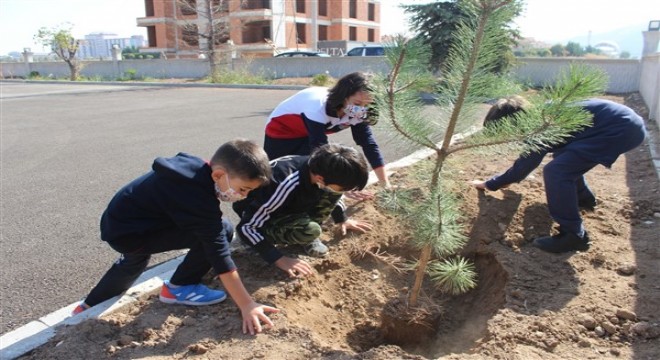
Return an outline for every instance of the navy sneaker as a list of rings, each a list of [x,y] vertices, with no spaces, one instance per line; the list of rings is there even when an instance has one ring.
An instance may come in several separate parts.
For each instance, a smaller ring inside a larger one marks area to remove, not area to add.
[[[553,253],[563,253],[573,251],[585,251],[589,249],[590,245],[589,238],[587,232],[581,237],[573,233],[560,231],[558,234],[551,236],[546,236],[538,238],[533,241],[533,245],[545,251]]]
[[[225,291],[211,289],[201,284],[181,286],[174,288],[169,285],[169,282],[165,281],[162,286],[159,298],[162,302],[170,304],[180,304],[198,306],[215,304],[221,302],[227,298]]]
[[[588,197],[590,198],[580,199],[578,201],[578,207],[582,210],[590,212],[593,212],[595,209],[596,204],[597,206],[597,201],[595,197]]]

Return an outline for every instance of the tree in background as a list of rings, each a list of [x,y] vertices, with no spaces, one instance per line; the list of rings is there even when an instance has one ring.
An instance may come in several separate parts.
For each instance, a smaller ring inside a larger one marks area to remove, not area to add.
[[[401,5],[405,12],[411,15],[410,22],[411,28],[417,32],[416,37],[431,46],[431,66],[434,71],[442,67],[445,60],[448,55],[453,34],[463,23],[477,26],[477,20],[473,13],[466,13],[460,3],[466,0],[454,0],[443,2],[435,2],[419,5]],[[511,66],[514,60],[511,49],[520,37],[519,31],[508,25],[502,28],[494,30],[492,36],[504,36],[504,41],[500,44],[501,56],[498,60],[494,70],[501,73],[506,72]],[[511,15],[511,21],[522,12],[522,5],[518,4]]]
[[[161,53],[155,52],[140,52],[138,47],[130,46],[131,47],[126,47],[122,49],[122,59],[156,59],[160,58]]]
[[[565,55],[566,51],[564,46],[560,44],[554,44],[550,49],[551,54],[556,57],[560,57]]]
[[[586,53],[585,52],[584,48],[578,43],[569,41],[565,47],[565,49],[569,56],[580,57],[578,56],[582,56]]]
[[[53,53],[55,53],[59,59],[63,60],[68,65],[70,72],[70,81],[76,81],[79,77],[82,66],[79,59],[76,57],[76,53],[79,47],[79,41],[74,38],[71,33],[71,24],[67,25],[61,25],[58,27],[48,28],[44,27],[40,28],[33,38],[36,43],[46,47],[50,47]]]
[[[219,69],[222,59],[227,52],[227,43],[230,38],[229,36],[230,28],[227,18],[229,0],[177,0],[177,5],[183,15],[197,15],[197,21],[189,21],[182,25],[183,41],[192,46],[198,46],[200,38],[204,39],[205,43],[202,49],[202,53],[209,63],[211,79],[214,83],[218,77],[221,69]]]

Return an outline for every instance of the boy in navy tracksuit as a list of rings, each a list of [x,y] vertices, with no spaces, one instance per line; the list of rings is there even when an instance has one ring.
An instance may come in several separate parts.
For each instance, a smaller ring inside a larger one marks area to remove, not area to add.
[[[362,189],[367,185],[368,171],[365,159],[355,149],[334,144],[326,144],[314,150],[310,156],[286,156],[271,161],[272,177],[269,184],[250,193],[246,200],[234,203],[234,209],[241,219],[237,229],[241,239],[253,248],[268,262],[275,265],[292,276],[301,275],[305,276],[312,273],[311,265],[304,261],[284,256],[273,244],[279,243],[303,245],[308,255],[320,257],[327,253],[328,249],[319,239],[321,232],[321,223],[331,214],[335,223],[340,224],[343,235],[348,229],[362,232],[372,229],[369,224],[347,218],[340,200],[343,192]]]
[[[170,279],[163,284],[159,299],[167,304],[208,305],[223,301],[227,297],[223,291],[211,289],[201,284],[202,277],[213,267],[227,291],[240,309],[243,317],[243,332],[261,332],[261,322],[273,326],[265,312],[276,312],[277,309],[256,303],[243,286],[231,256],[229,244],[233,235],[232,225],[221,217],[220,201],[234,202],[242,199],[251,191],[267,182],[270,176],[270,169],[266,153],[253,141],[237,139],[224,144],[216,152],[210,162],[182,153],[170,158],[156,158],[151,171],[126,185],[114,196],[101,218],[101,238],[121,255],[82,303],[74,311],[74,315],[121,293],[130,287],[146,267],[152,254],[178,249],[190,249]]]
[[[589,238],[581,220],[579,209],[593,210],[596,203],[596,198],[585,182],[584,174],[599,164],[609,168],[621,154],[633,149],[642,143],[646,135],[643,119],[631,109],[625,106],[608,100],[591,99],[578,104],[593,115],[591,125],[573,134],[562,143],[519,157],[509,170],[486,181],[476,181],[472,183],[479,189],[494,191],[505,187],[512,183],[521,181],[540,164],[547,153],[553,153],[553,159],[544,167],[543,172],[548,207],[551,216],[560,226],[558,234],[535,239],[533,244],[543,250],[555,253],[561,253],[576,250],[589,250]],[[484,125],[515,113],[523,109],[519,100],[499,100],[486,117]]]

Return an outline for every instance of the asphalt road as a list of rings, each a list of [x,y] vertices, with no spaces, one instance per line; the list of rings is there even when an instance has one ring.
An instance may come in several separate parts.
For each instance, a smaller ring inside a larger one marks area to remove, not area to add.
[[[262,144],[264,123],[268,114],[279,102],[295,92],[291,90],[153,87],[101,85],[8,83],[0,84],[1,252],[0,294],[2,305],[0,310],[1,332],[5,333],[84,297],[117,257],[117,253],[99,239],[99,217],[110,199],[121,186],[149,170],[153,159],[159,156],[172,156],[179,152],[186,152],[205,158],[209,158],[221,143],[236,137],[250,138]],[[393,161],[413,152],[414,148],[397,146],[377,127],[376,136],[388,161]],[[353,145],[349,130],[330,137],[331,141]],[[177,255],[180,251],[153,256],[150,267]],[[235,221],[235,215],[227,208],[225,212]]]

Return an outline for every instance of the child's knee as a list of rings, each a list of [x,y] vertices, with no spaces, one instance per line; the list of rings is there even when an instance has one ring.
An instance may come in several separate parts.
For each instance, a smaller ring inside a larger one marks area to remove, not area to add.
[[[322,230],[320,225],[316,222],[310,221],[303,227],[299,228],[295,230],[290,234],[290,238],[288,242],[292,244],[298,244],[302,245],[310,243],[321,236]]]
[[[317,222],[311,221],[310,221],[306,229],[306,233],[310,235],[308,236],[311,238],[310,242],[317,238],[319,238],[322,232],[322,228],[321,227]]]

